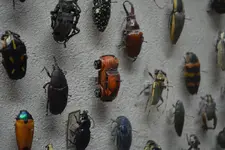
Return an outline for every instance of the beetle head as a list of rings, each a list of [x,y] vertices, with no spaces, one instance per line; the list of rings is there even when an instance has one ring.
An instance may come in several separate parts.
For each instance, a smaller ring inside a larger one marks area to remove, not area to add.
[[[155,73],[156,79],[161,81],[165,81],[166,75],[166,73],[161,70],[157,70],[156,68]]]
[[[32,119],[33,121],[32,115],[26,110],[21,110],[19,114],[17,115],[16,120],[24,120],[25,123],[27,123],[29,119]]]

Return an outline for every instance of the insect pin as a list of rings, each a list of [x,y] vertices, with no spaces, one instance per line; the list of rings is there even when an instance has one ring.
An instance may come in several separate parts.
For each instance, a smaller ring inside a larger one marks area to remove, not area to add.
[[[53,148],[52,144],[48,144],[45,148],[47,149],[45,150],[53,150]]]
[[[16,119],[15,126],[16,138],[17,142],[18,150],[31,150],[33,138],[34,130],[34,121],[32,115],[26,110],[21,110],[17,116]]]
[[[163,91],[166,87],[167,91],[167,97],[168,99],[168,95],[169,87],[173,87],[168,85],[168,83],[169,83],[167,78],[167,74],[163,71],[161,70],[155,69],[155,73],[154,76],[155,74],[154,78],[153,75],[149,72],[148,71],[149,76],[155,81],[151,84],[148,84],[140,93],[139,95],[141,95],[145,90],[150,88],[151,86],[151,91],[145,108],[146,111],[149,101],[150,103],[150,105],[157,105],[159,101],[161,101],[163,102],[156,107],[158,111],[158,108],[163,104],[164,100],[162,96]],[[166,85],[165,83],[166,81]],[[150,110],[149,111],[150,113]]]
[[[174,117],[174,123],[176,132],[178,136],[181,136],[182,134],[184,124],[185,118],[185,111],[184,106],[182,101],[179,100],[175,103],[177,104],[172,106],[175,108]]]
[[[8,30],[2,35],[1,40],[3,40],[6,44],[4,48],[0,50],[1,55],[2,53],[2,59],[3,57],[2,63],[10,79],[14,80],[18,80],[23,78],[26,74],[27,64],[27,59],[28,59],[26,50],[27,51],[26,47],[24,43],[20,38],[20,35],[9,30]]]
[[[200,63],[198,58],[197,55],[192,52],[187,52],[185,57],[184,58],[185,62],[184,69],[184,75],[186,87],[189,93],[193,95],[196,94],[197,94],[199,87],[201,78],[200,69]]]
[[[203,124],[202,128],[205,130],[211,129],[215,129],[217,125],[216,107],[216,104],[214,100],[211,95],[207,94],[207,95],[203,97],[201,95],[201,99],[202,99],[199,104],[200,111],[199,112],[199,116],[200,114],[203,122]],[[214,127],[208,127],[207,122],[208,121],[210,121],[213,120],[213,123]]]
[[[154,141],[153,140],[149,140],[148,142],[147,140],[146,147],[145,145],[144,150],[162,150],[160,146]]]
[[[132,142],[132,127],[130,122],[128,118],[124,116],[118,116],[116,120],[112,120],[114,124],[115,123],[116,124],[113,128],[111,135],[114,137],[114,141],[117,148],[117,150],[129,150]]]
[[[225,148],[225,128],[223,128],[223,130],[219,132],[218,136],[217,137],[217,142],[218,144],[221,148]]]
[[[50,82],[46,83],[43,87],[45,90],[46,93],[46,86],[48,86],[48,98],[46,111],[48,116],[48,108],[52,114],[56,115],[61,114],[64,110],[67,104],[68,96],[68,86],[65,74],[61,68],[59,67],[55,57],[53,57],[54,59],[55,64],[53,66],[53,70],[51,74],[50,73],[46,68],[45,66],[42,71],[45,70],[47,73],[48,77],[50,77]]]
[[[225,32],[219,32],[218,35],[215,47],[216,51],[217,55],[216,53],[216,57],[217,65],[222,69],[220,70],[225,71]]]
[[[85,150],[89,143],[91,135],[90,136],[91,132],[90,131],[91,123],[90,119],[92,119],[94,125],[94,120],[88,115],[88,111],[84,110],[81,114],[81,110],[76,110],[78,111],[71,112],[68,116],[67,133],[67,149],[74,148],[76,148],[76,150]]]
[[[56,42],[60,43],[64,43],[64,47],[66,47],[66,44],[69,39],[80,32],[80,29],[76,27],[79,20],[81,11],[81,10],[78,4],[77,3],[78,0],[59,0],[59,2],[56,6],[54,10],[50,12],[51,16],[51,26],[53,30],[53,37]]]
[[[190,150],[200,150],[200,148],[198,148],[200,144],[200,142],[198,138],[195,134],[191,134],[189,138],[187,134],[186,135],[187,141],[189,146],[191,146],[187,149]]]
[[[97,28],[100,32],[104,32],[108,24],[111,14],[111,3],[117,3],[117,1],[113,2],[110,1],[112,0],[93,0],[92,16],[94,23],[97,27]]]
[[[118,71],[119,60],[113,55],[102,55],[99,60],[95,60],[94,63],[94,68],[96,69],[100,69],[98,72],[97,84],[97,88],[95,90],[95,96],[103,101],[108,102],[110,102],[114,100],[118,94],[119,89],[121,80],[120,79],[120,75]]]
[[[216,13],[220,14],[224,14],[225,12],[225,2],[222,0],[209,0],[207,8],[207,12],[209,13],[213,11],[213,9]]]
[[[127,54],[128,58],[132,59],[134,61],[136,60],[141,50],[143,41],[144,41],[143,32],[140,31],[140,27],[138,23],[137,22],[135,13],[133,4],[130,1],[126,0],[125,2],[124,0],[123,6],[127,16],[126,19],[127,22],[126,25],[125,29],[123,31],[123,42],[125,51]],[[128,11],[125,5],[127,3],[129,3],[131,7],[131,12],[128,12]]]

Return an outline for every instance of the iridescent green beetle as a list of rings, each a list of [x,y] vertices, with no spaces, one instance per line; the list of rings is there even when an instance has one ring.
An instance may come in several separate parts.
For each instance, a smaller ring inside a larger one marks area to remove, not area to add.
[[[217,65],[222,69],[220,70],[225,71],[225,32],[221,32],[221,30],[218,34],[218,35],[215,47],[217,53],[216,57]]]

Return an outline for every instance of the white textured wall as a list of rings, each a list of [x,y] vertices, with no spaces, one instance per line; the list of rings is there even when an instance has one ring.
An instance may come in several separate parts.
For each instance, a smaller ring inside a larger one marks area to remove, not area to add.
[[[132,64],[126,60],[122,51],[116,48],[120,41],[122,27],[120,28],[125,16],[121,1],[112,5],[112,12],[110,21],[107,28],[104,33],[99,33],[93,23],[91,15],[92,11],[92,0],[78,1],[82,11],[78,26],[81,32],[69,41],[66,48],[54,41],[51,34],[52,30],[50,26],[50,12],[57,5],[57,0],[28,0],[24,3],[17,2],[15,11],[13,9],[11,0],[1,0],[0,5],[0,29],[3,30],[9,29],[20,34],[27,46],[28,52],[28,67],[26,76],[21,80],[14,82],[9,79],[2,65],[0,65],[0,126],[0,150],[13,150],[17,149],[14,128],[15,117],[21,109],[26,109],[32,114],[35,121],[35,130],[32,150],[42,150],[50,141],[53,145],[55,150],[62,150],[66,149],[66,123],[69,112],[79,109],[87,109],[96,122],[96,127],[91,130],[93,139],[91,139],[87,150],[113,150],[114,148],[110,134],[110,119],[122,115],[127,116],[131,121],[133,129],[138,132],[133,132],[133,142],[130,150],[142,150],[147,140],[151,139],[155,140],[162,146],[163,150],[177,150],[188,147],[185,134],[196,133],[200,138],[202,150],[217,150],[215,142],[215,138],[218,133],[224,126],[224,100],[220,100],[219,91],[221,86],[224,82],[224,73],[217,69],[215,63],[215,54],[213,44],[214,37],[219,29],[223,29],[224,19],[221,15],[221,22],[218,17],[210,17],[205,11],[207,0],[185,0],[184,4],[186,11],[186,16],[193,21],[186,21],[182,34],[177,44],[171,48],[168,36],[168,11],[158,9],[154,4],[152,0],[131,0],[135,6],[136,16],[144,35],[145,39],[148,43],[144,43],[142,50],[136,62]],[[93,66],[93,61],[103,54],[115,54],[120,60],[119,71],[123,81],[117,98],[112,103],[103,103],[94,97],[94,86],[93,77],[97,77],[97,72]],[[67,78],[69,85],[69,94],[73,94],[69,100],[66,109],[61,115],[55,116],[45,116],[46,104],[47,100],[42,86],[50,80],[45,72],[40,72],[45,65],[51,72],[54,54],[58,60],[59,64],[63,70],[67,71]],[[144,110],[147,96],[142,95],[138,97],[139,92],[142,90],[144,82],[150,78],[144,70],[147,68],[152,72],[157,68],[166,71],[169,79],[174,87],[170,90],[168,99],[166,101],[166,91],[163,95],[165,102],[160,108],[161,112],[166,107],[165,113],[160,116],[160,112],[152,112],[149,118]],[[181,79],[182,74],[181,70],[184,54],[188,51],[193,51],[198,55],[201,65],[201,69],[209,73],[203,73],[198,95],[194,96],[190,96],[187,92]],[[201,96],[209,93],[216,99],[218,111],[218,125],[215,131],[211,130],[203,134],[197,119],[198,104]],[[185,117],[185,124],[182,137],[178,137],[175,132],[173,125],[169,125],[166,121],[166,113],[179,98],[184,102],[187,114],[196,118]],[[157,0],[159,4],[167,4],[162,0]]]

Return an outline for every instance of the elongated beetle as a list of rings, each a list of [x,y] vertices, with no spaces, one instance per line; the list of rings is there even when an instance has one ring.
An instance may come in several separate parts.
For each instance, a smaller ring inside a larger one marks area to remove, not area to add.
[[[33,138],[34,130],[34,121],[32,115],[26,110],[21,110],[17,116],[16,119],[15,126],[16,138],[17,142],[18,150],[31,150]]]
[[[184,75],[186,86],[187,89],[189,93],[193,95],[196,94],[197,94],[199,87],[201,79],[200,68],[200,63],[198,58],[197,55],[192,52],[187,52],[186,55],[186,57],[184,57],[185,61],[184,70]]]
[[[218,136],[217,137],[217,142],[218,144],[221,148],[225,148],[225,128],[223,128],[223,130],[219,132]]]
[[[53,150],[53,148],[52,144],[48,144],[45,148],[47,149],[45,150]]]
[[[218,13],[220,14],[224,14],[225,12],[225,1],[221,0],[209,0],[207,11],[208,13],[211,12],[213,11],[211,10],[213,10]]]
[[[132,127],[130,122],[128,118],[124,116],[118,116],[116,120],[112,120],[114,124],[115,122],[116,124],[117,125],[113,128],[112,133],[113,138],[114,136],[114,141],[117,148],[117,150],[129,150],[132,142]]]
[[[94,124],[94,120],[88,115],[88,111],[83,111],[81,114],[81,110],[76,110],[78,111],[71,112],[68,116],[67,133],[67,149],[75,147],[76,149],[77,150],[85,150],[85,149],[88,145],[90,140],[91,134],[90,136],[91,131],[90,133],[91,122],[90,120],[91,118]],[[77,124],[78,126],[77,128],[74,124]],[[75,121],[73,120],[74,118],[75,120]]]
[[[43,87],[45,90],[46,93],[46,87],[48,84],[48,93],[47,110],[47,116],[48,114],[48,109],[50,105],[50,112],[55,115],[61,114],[64,110],[67,104],[68,96],[68,86],[66,78],[61,68],[59,68],[58,64],[55,57],[54,58],[53,56],[55,63],[53,66],[53,70],[51,74],[49,72],[46,68],[45,66],[42,71],[44,70],[48,73],[47,74],[51,79],[51,81],[45,84]]]
[[[175,129],[178,136],[181,136],[182,134],[184,124],[185,116],[185,111],[184,106],[182,101],[179,100],[177,101],[175,106],[173,104],[174,109],[175,108],[174,117]]]
[[[147,89],[151,87],[152,87],[151,90],[151,94],[148,99],[145,109],[145,111],[147,107],[150,100],[150,105],[157,105],[160,99],[163,102],[156,107],[158,111],[158,106],[159,108],[164,101],[162,97],[162,93],[165,88],[167,88],[167,98],[168,96],[168,91],[169,91],[168,87],[172,87],[173,86],[168,86],[168,82],[167,75],[164,71],[156,69],[155,72],[155,77],[153,77],[153,76],[149,71],[148,73],[153,80],[154,80],[153,84],[149,84],[141,91],[139,95],[140,95]],[[164,83],[166,80],[167,84]]]
[[[59,3],[56,5],[55,10],[50,12],[51,14],[51,26],[53,30],[53,37],[56,42],[60,43],[64,43],[64,47],[66,47],[66,42],[72,37],[80,32],[80,29],[77,28],[77,24],[79,20],[80,16],[81,10],[77,3],[78,0],[59,0]]]
[[[211,129],[215,129],[217,125],[216,107],[216,104],[214,100],[211,95],[207,94],[207,95],[203,97],[201,95],[201,99],[202,99],[200,103],[199,104],[200,112],[199,110],[199,115],[201,115],[203,123],[202,129],[203,128],[205,130]],[[213,127],[208,127],[207,125],[207,121],[211,121],[212,120],[214,121],[213,125],[215,126]]]
[[[112,4],[111,0],[93,0],[92,16],[94,23],[97,27],[100,32],[104,32],[108,24],[111,14],[111,2]]]
[[[123,42],[125,46],[125,50],[129,58],[130,58],[134,61],[136,60],[141,50],[143,41],[144,41],[143,32],[140,31],[140,27],[136,20],[136,18],[133,5],[130,1],[126,0],[123,4],[124,9],[127,15],[126,19],[127,21],[125,29],[123,31]],[[129,3],[131,6],[131,12],[128,12],[126,8],[125,3]]]
[[[218,35],[215,47],[217,53],[216,57],[217,55],[217,65],[222,69],[220,70],[225,71],[225,32],[221,32],[221,30],[218,34]]]
[[[154,141],[153,140],[149,140],[148,142],[147,140],[146,147],[145,145],[144,150],[162,150],[160,146]]]
[[[189,146],[188,150],[199,150],[201,149],[197,147],[200,145],[200,142],[198,138],[195,134],[191,134],[189,138],[188,139],[188,135],[186,135],[187,140],[188,144],[190,147]]]
[[[27,63],[28,56],[27,55],[27,51],[26,47],[24,43],[20,38],[20,35],[9,30],[8,30],[2,35],[1,40],[5,41],[9,44],[7,46],[0,50],[0,54],[1,53],[3,58],[2,63],[10,79],[15,80],[21,79],[26,75]],[[8,39],[10,39],[10,42],[7,42]]]
[[[102,55],[99,60],[95,60],[94,63],[95,70],[96,69],[100,69],[98,73],[97,82],[97,87],[95,90],[95,96],[105,102],[110,102],[114,100],[118,94],[120,86],[120,81],[121,83],[120,77],[120,73],[119,75],[118,68],[119,62],[118,58],[113,55]]]
[[[15,10],[15,0],[13,0],[13,7]],[[25,2],[27,0],[18,0],[21,2]]]

